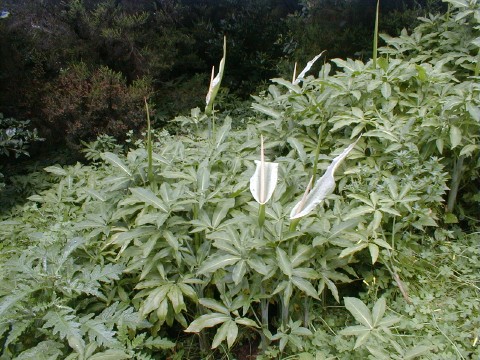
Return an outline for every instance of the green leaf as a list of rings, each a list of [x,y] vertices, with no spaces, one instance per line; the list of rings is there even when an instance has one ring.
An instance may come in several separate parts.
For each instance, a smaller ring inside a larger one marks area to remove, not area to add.
[[[386,308],[386,303],[385,298],[381,297],[383,298],[378,299],[374,306],[372,310],[372,314],[373,324],[374,326],[378,325],[379,322],[383,316],[385,312]]]
[[[126,353],[124,350],[116,349],[110,349],[100,353],[97,353],[88,358],[88,360],[116,360],[131,359],[131,355]]]
[[[359,206],[355,208],[354,208],[343,217],[343,220],[348,220],[356,218],[366,214],[373,213],[375,210],[375,208],[370,206]]]
[[[116,154],[110,152],[106,152],[102,154],[102,156],[105,160],[114,165],[121,170],[128,176],[132,176],[132,174],[128,168],[125,164]]]
[[[239,256],[233,255],[229,255],[217,256],[210,258],[202,264],[198,271],[199,274],[206,274],[214,272],[219,269],[236,263],[243,259]]]
[[[274,78],[270,81],[277,83],[286,87],[291,91],[295,93],[300,94],[302,90],[301,90],[300,86],[299,86],[288,81],[284,79],[280,78]]]
[[[221,313],[227,315],[231,314],[230,313],[229,309],[224,305],[213,299],[205,298],[201,298],[200,300],[199,298],[199,303],[205,307],[210,309]]]
[[[362,243],[343,249],[339,256],[341,258],[351,255],[362,250],[368,246],[368,243]]]
[[[289,137],[288,139],[287,137],[287,141],[292,147],[297,152],[298,156],[302,162],[306,162],[306,152],[305,152],[303,144],[297,139],[293,137]]]
[[[405,352],[403,359],[406,360],[414,359],[417,357],[427,353],[431,351],[433,349],[429,346],[421,345],[419,345]]]
[[[372,316],[369,309],[367,307],[360,299],[351,297],[344,297],[345,305],[346,309],[351,313],[358,322],[372,330],[373,328],[373,323]]]
[[[280,113],[273,109],[256,103],[252,103],[252,107],[256,110],[267,115],[277,119],[281,117],[281,113]]]
[[[368,246],[369,248],[370,253],[372,260],[372,264],[375,264],[378,258],[379,252],[379,247],[375,244],[370,243]]]
[[[293,276],[291,279],[292,283],[300,290],[302,291],[309,296],[319,300],[319,298],[316,290],[310,282],[304,279],[299,277]]]
[[[371,331],[371,329],[362,325],[357,325],[353,326],[350,326],[343,329],[339,332],[341,335],[350,336],[357,336]]]
[[[236,286],[237,285],[238,285],[243,279],[245,275],[247,267],[247,265],[246,261],[242,259],[235,265],[232,271],[232,278]]]
[[[452,125],[450,128],[450,137],[451,147],[452,149],[459,145],[461,142],[462,138],[462,134],[460,129],[455,126]]]
[[[135,197],[136,197],[143,202],[152,206],[165,212],[169,212],[168,211],[165,205],[162,200],[157,197],[151,190],[137,187],[138,188],[130,188],[130,190]]]
[[[201,316],[192,322],[184,332],[192,332],[197,333],[201,331],[202,329],[212,327],[218,324],[226,322],[231,320],[230,316],[224,314],[218,313],[213,313],[207,314]]]
[[[67,175],[67,171],[61,167],[59,166],[49,166],[45,168],[44,169],[44,170],[50,173],[52,173],[58,176],[65,176]]]
[[[383,82],[381,89],[382,96],[386,99],[388,100],[388,99],[391,95],[391,87],[389,83],[387,82]]]
[[[224,220],[230,209],[234,207],[235,203],[235,199],[231,198],[222,201],[217,205],[213,214],[212,221],[212,226],[214,229],[218,227],[222,221],[223,220]]]
[[[284,250],[278,247],[276,249],[277,259],[279,267],[284,274],[289,277],[293,276],[292,275],[292,266],[287,254]]]

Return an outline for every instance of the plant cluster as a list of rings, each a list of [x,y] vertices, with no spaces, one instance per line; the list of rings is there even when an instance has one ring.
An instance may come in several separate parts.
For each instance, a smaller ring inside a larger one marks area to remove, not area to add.
[[[148,102],[146,141],[131,139],[127,148],[104,136],[88,146],[86,153],[94,161],[91,165],[51,166],[44,169],[58,179],[55,185],[29,197],[29,202],[2,215],[1,242],[0,332],[3,346],[0,359],[151,359],[168,356],[173,359],[227,358],[246,343],[262,349],[257,359],[474,359],[480,355],[478,336],[480,330],[478,216],[467,194],[479,192],[478,183],[479,127],[478,51],[480,4],[472,0],[449,0],[449,12],[428,18],[410,34],[404,32],[400,38],[385,38],[387,47],[375,51],[370,61],[335,59],[336,73],[328,62],[322,66],[318,77],[306,76],[318,56],[290,81],[277,77],[266,91],[256,96],[252,106],[258,115],[246,119],[243,127],[232,128],[233,118],[215,110],[228,54],[225,41],[219,68],[213,70],[204,113],[197,108],[176,120],[184,131],[180,134],[152,133]]]

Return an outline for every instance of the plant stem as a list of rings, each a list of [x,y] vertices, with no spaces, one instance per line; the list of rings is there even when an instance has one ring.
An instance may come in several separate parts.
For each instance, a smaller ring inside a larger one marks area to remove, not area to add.
[[[453,212],[455,205],[460,183],[463,170],[463,163],[466,156],[462,155],[455,161],[454,165],[451,183],[450,191],[448,196],[447,207],[447,212],[449,213]]]
[[[269,321],[269,315],[268,310],[269,304],[268,299],[262,297],[260,304],[261,309],[261,313],[262,329],[267,329],[268,331]],[[262,331],[261,334],[261,347],[264,352],[268,348],[269,342],[266,336],[264,331]],[[261,283],[260,292],[261,290],[261,295],[264,296],[265,294],[265,289]]]
[[[144,97],[147,120],[147,146],[148,168],[148,180],[150,184],[153,184],[154,180],[153,171],[153,163],[152,148],[151,127],[150,115],[149,110],[148,103],[146,97],[145,98]]]
[[[378,39],[378,35],[379,15],[379,6],[380,0],[377,0],[376,12],[375,21],[374,35],[373,44],[373,55],[372,53],[373,65],[374,69],[376,68],[377,64],[377,59]]]

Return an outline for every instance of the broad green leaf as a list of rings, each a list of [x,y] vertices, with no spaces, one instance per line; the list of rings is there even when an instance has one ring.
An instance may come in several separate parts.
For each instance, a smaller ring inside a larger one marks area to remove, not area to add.
[[[368,245],[372,261],[372,264],[375,264],[378,258],[379,252],[379,247],[375,244],[370,243],[369,245]]]
[[[216,134],[215,147],[217,149],[219,148],[222,143],[224,143],[224,142],[228,135],[231,129],[231,125],[232,121],[230,117],[227,116],[224,120],[224,122],[221,128],[217,130]]]
[[[376,347],[371,347],[367,345],[366,347],[369,352],[374,356],[375,360],[391,360],[391,358],[388,354],[384,352],[380,349]]]
[[[230,316],[220,313],[213,313],[207,314],[201,316],[192,322],[184,332],[192,332],[197,333],[201,331],[202,329],[212,327],[218,324],[226,322],[231,320]]]
[[[116,154],[110,152],[106,152],[102,154],[102,155],[105,160],[114,165],[121,170],[126,174],[129,176],[133,176],[131,172],[127,166]]]
[[[406,360],[414,359],[431,351],[433,349],[429,346],[421,345],[419,345],[405,352],[403,359]]]
[[[368,243],[362,243],[343,249],[339,256],[341,258],[351,255],[362,250],[368,246]]]
[[[324,174],[317,182],[311,191],[305,193],[303,199],[295,205],[290,214],[290,219],[293,220],[307,215],[320,203],[325,199],[325,197],[332,193],[335,187],[335,180],[333,175],[340,164],[348,155],[355,146],[358,141],[358,139],[341,152],[338,156],[334,158],[332,162],[328,167]]]
[[[277,119],[281,117],[281,113],[280,113],[273,109],[260,104],[254,103],[252,103],[252,108],[253,108],[258,111],[272,117]]]
[[[319,300],[319,298],[316,290],[310,282],[302,278],[294,276],[292,276],[291,280],[294,285],[300,290],[309,296]]]
[[[231,198],[219,202],[214,211],[212,218],[212,227],[216,229],[225,218],[228,213],[229,210],[234,207],[235,203],[235,199]]]
[[[372,330],[373,328],[373,323],[372,316],[369,309],[367,307],[360,299],[351,297],[344,297],[345,305],[346,309],[351,313],[358,322]]]
[[[280,78],[274,78],[273,77],[272,82],[275,82],[286,87],[292,92],[299,94],[300,94],[302,90],[301,89],[299,85],[290,82],[284,79]]]
[[[450,128],[450,137],[451,147],[452,149],[459,145],[460,144],[462,139],[462,135],[461,130],[457,127],[452,125]]]
[[[238,328],[234,321],[229,319],[229,320],[225,322],[218,328],[213,340],[211,348],[214,349],[218,347],[224,340],[227,340],[228,347],[232,346],[238,334]]]
[[[371,333],[372,332],[368,332],[361,334],[357,339],[354,348],[355,349],[356,349],[365,344],[367,341]]]
[[[339,332],[341,335],[352,336],[356,336],[361,335],[367,332],[370,332],[371,330],[370,328],[362,325],[356,325],[354,326],[350,326],[343,329]]]
[[[381,297],[382,298],[378,299],[374,306],[372,310],[372,313],[373,325],[376,326],[382,318],[385,312],[386,308],[386,303],[385,298]]]
[[[44,169],[44,170],[50,173],[52,173],[58,176],[65,176],[67,175],[67,171],[61,167],[59,166],[49,166],[45,168]]]
[[[295,150],[297,152],[298,156],[302,162],[306,162],[306,152],[305,152],[303,144],[297,139],[293,137],[289,137],[287,140],[287,141]]]
[[[259,328],[258,324],[253,320],[252,319],[244,318],[236,318],[235,321],[238,324],[251,327]]]
[[[370,206],[359,206],[355,208],[354,208],[343,217],[343,220],[348,220],[356,218],[366,214],[373,213],[375,210],[375,208]]]
[[[230,313],[229,309],[224,305],[213,299],[205,298],[201,298],[200,300],[199,298],[199,303],[205,307],[228,316]]]
[[[219,269],[236,263],[242,259],[240,256],[232,255],[223,255],[221,256],[217,256],[210,258],[202,264],[198,271],[199,274],[206,274],[214,272]]]
[[[247,268],[246,261],[242,259],[235,265],[232,271],[232,278],[236,286],[237,285],[243,280]]]
[[[382,96],[386,99],[388,100],[388,99],[391,95],[391,87],[389,83],[387,82],[383,82],[381,89]]]
[[[284,274],[289,277],[293,276],[292,275],[292,266],[287,254],[284,250],[279,247],[276,248],[277,259],[279,267]]]
[[[130,188],[130,190],[134,196],[135,196],[140,200],[152,206],[165,212],[169,212],[168,211],[165,205],[162,200],[157,197],[151,190],[145,188],[141,188],[137,187],[138,188]]]
[[[210,184],[210,170],[208,166],[208,159],[206,159],[199,165],[197,173],[197,190],[201,192],[204,192],[209,188]]]
[[[186,306],[184,302],[183,295],[180,289],[175,285],[172,285],[167,295],[171,303],[175,313],[179,313],[183,310],[186,310]]]
[[[131,355],[126,353],[122,350],[118,349],[110,349],[100,353],[97,353],[88,358],[88,360],[116,360],[131,359]]]

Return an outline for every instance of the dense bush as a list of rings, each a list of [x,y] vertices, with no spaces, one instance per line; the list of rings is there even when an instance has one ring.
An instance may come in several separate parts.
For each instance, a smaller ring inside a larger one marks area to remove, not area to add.
[[[104,66],[91,71],[83,62],[65,69],[59,77],[52,85],[44,100],[44,112],[46,117],[52,124],[57,134],[65,134],[67,143],[71,146],[78,147],[81,140],[92,140],[100,134],[109,134],[122,139],[129,129],[138,129],[144,123],[145,116],[142,106],[144,99],[150,97],[152,91],[149,80],[145,78],[135,81],[131,85],[127,84],[121,73],[116,72]]]

